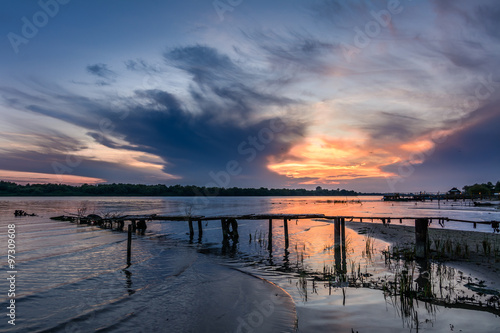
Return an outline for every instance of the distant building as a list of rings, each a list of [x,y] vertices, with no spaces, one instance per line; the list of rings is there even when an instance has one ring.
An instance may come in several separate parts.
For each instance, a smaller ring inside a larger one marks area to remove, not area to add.
[[[317,186],[316,189],[317,192],[322,191],[322,187],[321,186]]]
[[[458,189],[455,187],[450,190],[448,192],[449,195],[460,195],[462,192]]]

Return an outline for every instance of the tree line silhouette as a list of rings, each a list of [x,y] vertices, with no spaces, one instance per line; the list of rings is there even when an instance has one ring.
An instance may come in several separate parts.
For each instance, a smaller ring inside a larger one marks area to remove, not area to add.
[[[11,182],[0,181],[0,196],[319,196],[336,196],[340,195],[345,196],[350,196],[359,195],[360,193],[350,190],[340,189],[333,190],[323,189],[310,190],[304,189],[270,189],[262,187],[258,188],[240,188],[236,187],[228,188],[208,187],[174,185],[169,186],[161,184],[154,185],[134,184],[101,184],[93,185],[85,184],[77,186],[62,184],[30,184],[22,185]]]

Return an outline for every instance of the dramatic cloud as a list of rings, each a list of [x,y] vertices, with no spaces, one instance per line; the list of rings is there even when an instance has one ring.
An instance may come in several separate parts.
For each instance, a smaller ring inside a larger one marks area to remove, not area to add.
[[[38,179],[63,181],[165,183],[231,186],[313,187],[319,185],[383,192],[412,190],[442,191],[471,182],[498,181],[498,144],[500,69],[499,51],[500,5],[494,0],[468,1],[361,1],[319,0],[308,3],[293,1],[282,4],[258,1],[235,7],[220,17],[210,2],[163,4],[123,4],[120,15],[111,11],[103,18],[94,15],[97,4],[80,7],[75,13],[62,13],[16,53],[2,52],[3,76],[0,82],[0,179]],[[18,28],[1,21],[6,32]],[[136,26],[121,18],[134,17]]]

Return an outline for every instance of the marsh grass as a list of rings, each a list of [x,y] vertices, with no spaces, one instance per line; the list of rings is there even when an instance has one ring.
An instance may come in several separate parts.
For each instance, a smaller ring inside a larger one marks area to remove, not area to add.
[[[432,258],[437,260],[450,258],[451,259],[466,259],[470,258],[471,252],[470,243],[465,239],[453,239],[449,237],[445,238],[434,238],[429,241],[429,248]],[[476,250],[478,250],[478,244],[476,244]]]

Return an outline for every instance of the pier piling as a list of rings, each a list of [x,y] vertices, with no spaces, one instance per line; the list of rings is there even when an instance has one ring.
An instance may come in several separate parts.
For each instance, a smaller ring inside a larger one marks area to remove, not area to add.
[[[200,243],[201,242],[203,234],[202,221],[200,218],[197,222],[198,222],[198,229],[199,235],[198,239]]]
[[[233,240],[233,242],[238,242],[239,237],[238,228],[238,223],[236,219],[232,218],[230,218],[228,223],[228,227],[231,226],[231,230],[230,234]]]
[[[226,219],[221,219],[221,227],[223,235],[223,242],[225,242],[227,241],[229,237],[228,226]]]
[[[287,218],[284,218],[284,229],[285,245],[285,249],[288,249],[289,245],[288,227],[288,222]]]
[[[190,217],[188,220],[189,230],[190,236],[190,240],[191,242],[194,236],[194,230],[192,220]]]
[[[342,261],[341,252],[341,218],[337,216],[334,220],[334,249],[335,269],[337,273],[341,273],[341,259]]]
[[[347,264],[346,245],[345,225],[345,218],[341,218],[341,222],[340,220],[341,226],[341,244],[342,248],[341,252],[342,256],[342,272],[345,274],[347,271]]]
[[[268,249],[271,253],[272,252],[272,248],[273,244],[272,239],[273,235],[272,230],[273,226],[272,225],[272,219],[269,219],[269,224],[268,241]]]
[[[127,265],[130,266],[131,264],[131,253],[132,235],[132,225],[128,225],[128,231],[127,248]]]
[[[420,218],[415,220],[415,227],[416,241],[415,245],[416,255],[417,258],[423,259],[427,258],[428,250],[428,240],[429,242],[428,233],[428,224],[429,220],[426,218]]]

